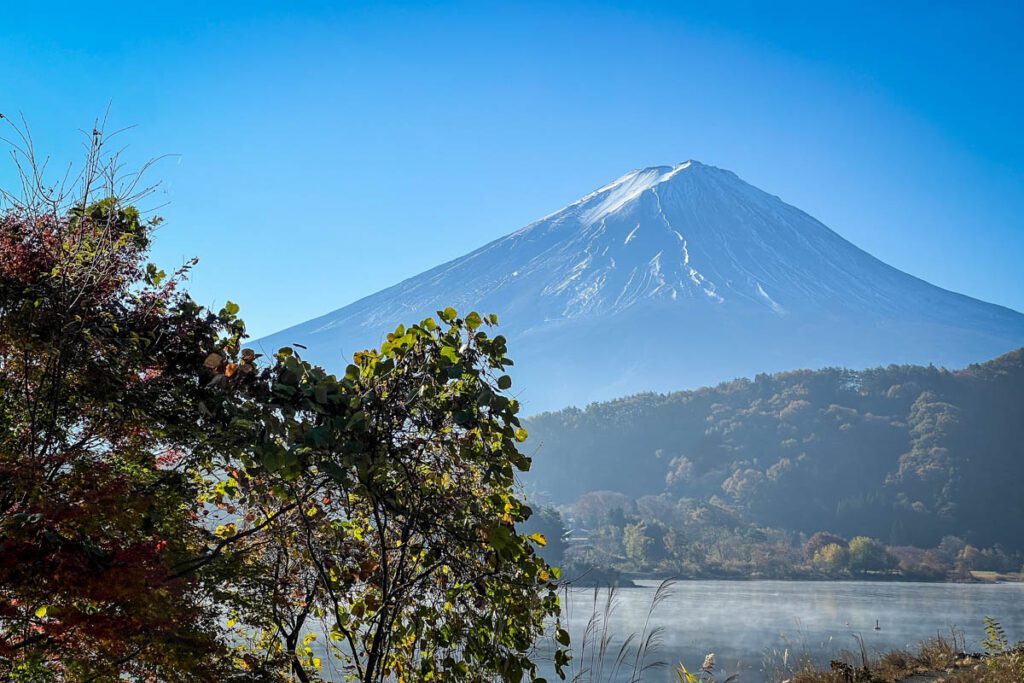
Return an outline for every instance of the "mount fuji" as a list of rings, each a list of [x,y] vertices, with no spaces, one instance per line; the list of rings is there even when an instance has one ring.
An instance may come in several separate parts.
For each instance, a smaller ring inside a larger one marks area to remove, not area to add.
[[[640,392],[680,390],[764,372],[829,366],[864,367],[901,363],[958,366],[986,359],[1024,345],[1024,314],[942,289],[892,267],[861,250],[806,213],[749,184],[731,172],[693,161],[632,171],[554,213],[470,253],[323,316],[272,335],[256,343],[266,351],[297,343],[307,346],[306,358],[330,369],[343,368],[353,352],[376,345],[398,324],[416,322],[449,305],[461,312],[498,313],[515,363],[515,391],[529,413]]]

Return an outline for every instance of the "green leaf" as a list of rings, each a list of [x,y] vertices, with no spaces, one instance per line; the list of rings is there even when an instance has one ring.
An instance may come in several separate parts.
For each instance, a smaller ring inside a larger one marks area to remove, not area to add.
[[[498,525],[491,527],[488,533],[488,544],[495,550],[500,552],[509,547],[511,543],[510,533],[508,528],[502,525]]]
[[[570,636],[567,630],[559,627],[556,631],[555,636],[556,642],[563,646],[568,646],[570,643]]]
[[[438,315],[442,321],[449,323],[453,321],[457,316],[457,311],[451,307],[447,307],[442,311],[438,311]]]
[[[528,438],[528,433],[526,429],[522,428],[518,428],[515,432],[515,437],[518,442],[523,442]]]
[[[162,270],[159,270],[155,264],[149,263],[146,267],[147,280],[154,286],[159,286],[166,277],[166,272]]]
[[[443,346],[440,352],[441,356],[447,359],[452,363],[455,364],[459,362],[459,356],[457,352],[453,347],[449,346]]]
[[[498,378],[497,384],[498,388],[502,390],[508,390],[512,385],[512,379],[508,375],[504,375]]]
[[[349,479],[347,472],[339,465],[333,462],[326,461],[319,464],[319,468],[331,477],[336,482],[340,484],[347,484]]]
[[[48,605],[44,605],[35,610],[35,616],[39,618],[43,618],[47,615],[48,609]]]
[[[329,427],[326,425],[320,425],[309,430],[306,435],[306,442],[316,446],[320,446],[329,443],[331,433]]]
[[[224,307],[226,312],[230,315],[235,315],[240,311],[239,305],[233,302],[228,301]]]
[[[556,672],[561,679],[565,680],[565,668],[568,664],[570,660],[570,657],[567,651],[560,649],[555,651],[554,661]]]
[[[474,311],[467,316],[465,320],[467,327],[471,330],[476,330],[483,322],[481,317],[478,313]]]
[[[354,413],[349,419],[346,425],[346,428],[356,430],[360,430],[365,428],[367,420],[366,413],[361,410]]]

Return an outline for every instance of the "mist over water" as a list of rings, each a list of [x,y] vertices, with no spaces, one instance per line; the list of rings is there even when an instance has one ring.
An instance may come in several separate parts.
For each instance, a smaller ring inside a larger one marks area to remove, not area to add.
[[[681,660],[691,672],[700,667],[707,653],[715,652],[718,681],[738,672],[742,683],[760,683],[771,680],[772,666],[781,667],[786,650],[791,666],[804,652],[823,665],[846,650],[859,651],[856,635],[861,636],[870,656],[894,649],[914,649],[923,640],[940,635],[949,637],[952,628],[963,632],[968,652],[981,650],[984,616],[991,616],[1001,622],[1012,643],[1024,638],[1024,584],[980,584],[766,581],[682,581],[673,585],[672,594],[651,617],[648,629],[662,626],[661,646],[648,657],[648,661],[661,660],[673,666]],[[614,640],[608,649],[612,657],[628,634],[642,632],[658,581],[639,581],[637,588],[619,589],[610,624]],[[574,658],[579,659],[579,645],[594,608],[594,589],[571,590],[562,610],[573,640]],[[613,676],[611,662],[607,662],[601,682],[629,681],[631,666]],[[675,681],[670,666],[648,674],[643,680],[655,683]],[[597,600],[599,609],[603,608],[606,592],[601,590]],[[557,680],[546,667],[547,680]],[[545,648],[540,659],[551,659]],[[578,672],[581,661],[574,662]]]

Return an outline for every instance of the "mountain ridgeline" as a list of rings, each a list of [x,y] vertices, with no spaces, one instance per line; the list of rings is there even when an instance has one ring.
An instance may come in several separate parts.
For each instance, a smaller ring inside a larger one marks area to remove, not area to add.
[[[354,352],[378,345],[397,323],[416,322],[450,305],[462,312],[498,313],[515,362],[515,389],[527,414],[645,391],[669,391],[797,367],[866,367],[891,363],[935,364],[953,368],[984,360],[1024,345],[1024,315],[934,286],[880,262],[804,212],[718,168],[690,161],[632,171],[548,216],[472,252],[321,317],[272,335],[258,343],[265,352],[296,343],[309,347],[304,357],[333,370],[344,368]]]
[[[833,368],[758,375],[709,388],[666,394],[646,394],[538,415],[528,421],[534,463],[527,485],[555,502],[570,503],[582,494],[597,490],[619,491],[632,498],[667,493],[672,497],[714,500],[755,524],[812,533],[823,529],[848,537],[863,533],[893,545],[936,546],[943,536],[953,534],[979,546],[999,544],[1014,551],[1024,550],[1024,500],[1019,483],[1024,480],[1024,348],[959,371],[902,364],[860,371]]]

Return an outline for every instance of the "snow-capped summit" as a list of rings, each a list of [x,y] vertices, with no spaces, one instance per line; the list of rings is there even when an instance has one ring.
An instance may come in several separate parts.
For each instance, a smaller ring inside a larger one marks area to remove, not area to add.
[[[766,371],[828,365],[864,366],[908,362],[958,365],[990,357],[1024,344],[1024,314],[944,290],[892,268],[851,244],[809,215],[742,181],[734,173],[692,161],[634,170],[550,215],[468,254],[324,316],[263,339],[264,349],[296,342],[309,346],[308,358],[331,367],[342,366],[353,352],[376,344],[399,323],[417,321],[443,307],[499,313],[517,368],[516,381],[529,412],[640,391],[680,389]]]

